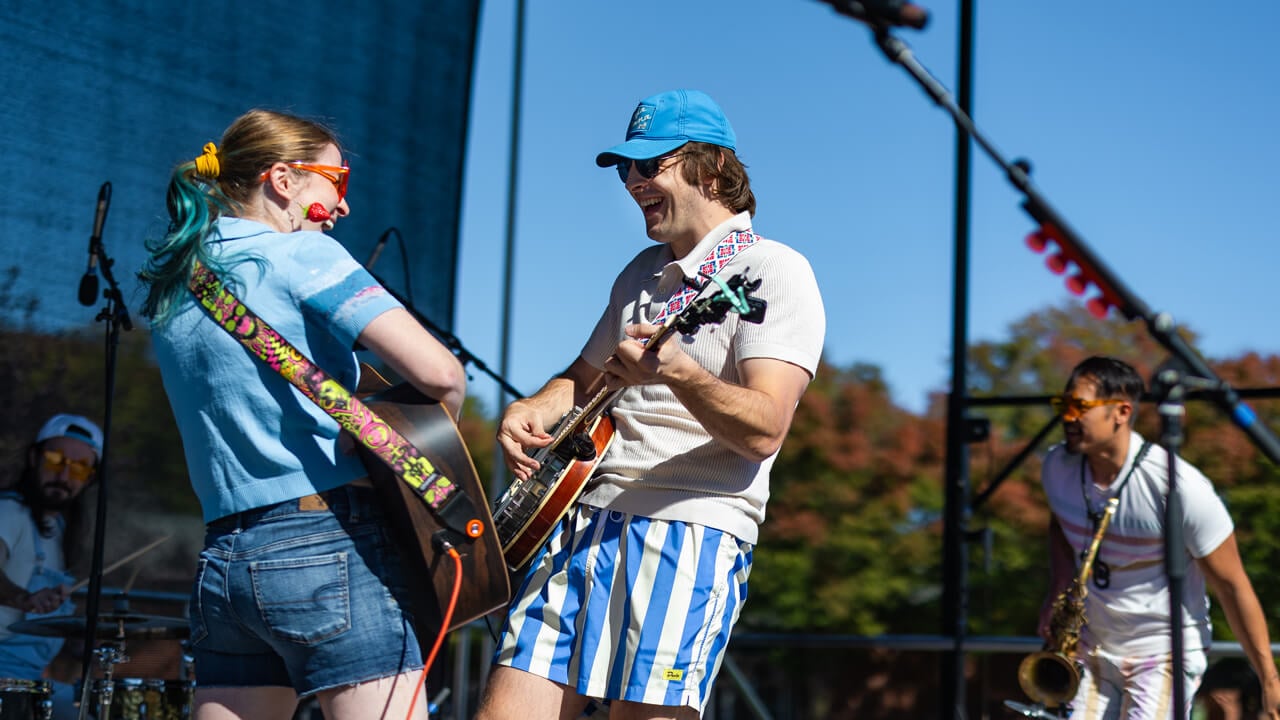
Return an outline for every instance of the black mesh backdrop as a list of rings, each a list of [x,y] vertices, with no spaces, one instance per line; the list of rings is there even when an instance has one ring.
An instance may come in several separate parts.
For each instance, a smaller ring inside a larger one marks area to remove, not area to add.
[[[350,153],[352,214],[333,233],[361,261],[366,259],[377,238],[389,227],[399,228],[409,250],[412,286],[406,289],[395,242],[375,268],[397,291],[411,290],[416,307],[443,327],[451,327],[460,190],[478,1],[474,0],[391,0],[360,5],[328,0],[301,3],[261,0],[197,4],[145,1],[88,3],[65,0],[0,1],[0,143],[9,181],[0,211],[0,269],[20,268],[10,293],[39,296],[38,327],[59,329],[91,324],[98,309],[79,306],[75,289],[84,270],[98,189],[105,180],[112,183],[113,197],[103,239],[132,312],[141,302],[134,276],[144,259],[143,238],[164,232],[164,188],[173,165],[194,157],[240,113],[252,107],[269,107],[323,120],[336,129]]]
[[[398,243],[390,243],[375,269],[396,291],[411,290],[415,307],[441,327],[452,328],[460,199],[478,0],[389,0],[374,2],[247,0],[201,4],[135,0],[99,4],[66,0],[0,0],[0,163],[8,180],[0,208],[0,408],[0,488],[14,480],[39,423],[55,412],[74,411],[101,422],[105,414],[105,323],[95,320],[105,301],[84,308],[77,300],[99,188],[108,180],[114,192],[102,239],[136,328],[122,334],[106,475],[109,498],[104,556],[107,563],[167,533],[173,538],[143,558],[105,577],[103,587],[132,587],[137,608],[140,590],[183,590],[189,583],[203,530],[169,409],[152,363],[136,274],[145,258],[144,240],[165,230],[164,191],[173,166],[194,157],[237,116],[253,106],[279,109],[322,120],[339,132],[353,170],[348,198],[353,212],[333,233],[359,261],[365,262],[379,235],[395,226],[406,244],[412,285],[406,288]],[[91,534],[76,534],[84,546],[72,572],[84,578]],[[85,495],[87,516],[93,516],[96,491]],[[151,610],[176,615],[182,607],[168,604]]]

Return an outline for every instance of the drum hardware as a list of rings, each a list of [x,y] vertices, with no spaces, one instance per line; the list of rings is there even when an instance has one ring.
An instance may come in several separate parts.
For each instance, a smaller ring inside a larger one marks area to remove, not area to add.
[[[0,718],[19,720],[50,720],[52,716],[53,703],[51,699],[51,685],[46,681],[0,678]]]
[[[1003,705],[1025,717],[1036,718],[1043,720],[1059,720],[1059,718],[1068,717],[1070,713],[1069,706],[1061,706],[1060,709],[1065,708],[1065,714],[1049,711],[1044,705],[1039,703],[1031,704],[1026,704],[1010,700],[1006,700]]]
[[[99,615],[95,634],[97,638],[120,640],[127,638],[170,639],[184,639],[189,633],[189,622],[181,618],[125,612],[113,612]],[[38,618],[16,622],[10,625],[9,630],[16,633],[50,637],[79,637],[83,634],[86,622],[86,617],[70,615]]]
[[[96,690],[96,682],[106,682],[105,688],[98,695],[95,718],[106,720],[109,716],[113,686],[111,682],[115,665],[128,662],[129,658],[124,653],[123,641],[119,644],[109,641],[100,644],[92,653],[103,673],[103,681],[80,682],[76,694],[78,698],[77,703],[80,709],[79,720],[85,720],[87,711],[91,706],[91,691]]]
[[[111,611],[99,615],[94,635],[104,640],[88,657],[98,665],[102,677],[79,682],[76,690],[81,720],[91,717],[101,720],[182,720],[190,716],[194,688],[189,652],[184,652],[180,681],[115,677],[115,667],[131,660],[124,652],[127,639],[177,639],[185,641],[189,634],[189,625],[186,619],[130,612],[127,595],[116,598]],[[0,718],[20,720],[50,720],[53,708],[49,683],[0,680]],[[83,616],[54,616],[21,621],[9,625],[11,632],[48,637],[79,637],[84,634],[87,618]],[[25,712],[17,710],[19,703],[35,709]]]
[[[165,680],[127,677],[111,679],[104,678],[92,680],[92,707],[96,708],[96,720],[184,720],[190,717],[193,703],[194,683],[186,680]]]

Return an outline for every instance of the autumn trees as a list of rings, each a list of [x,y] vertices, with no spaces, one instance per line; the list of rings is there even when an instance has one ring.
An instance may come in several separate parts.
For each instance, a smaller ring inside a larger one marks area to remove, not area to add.
[[[921,415],[896,406],[878,368],[858,363],[845,368],[823,363],[798,409],[791,432],[774,467],[772,493],[752,577],[751,601],[745,607],[742,628],[753,631],[846,633],[863,635],[935,633],[940,624],[942,479],[945,459],[944,394]],[[1047,510],[1038,483],[1039,453],[1061,437],[1055,430],[970,516],[970,630],[979,635],[1031,635],[1044,589]],[[101,418],[104,407],[102,342],[95,331],[48,333],[32,326],[36,301],[0,292],[0,384],[7,413],[0,417],[0,452],[8,459],[0,478],[12,479],[31,432],[43,416],[63,409]],[[1112,354],[1127,360],[1147,377],[1166,357],[1140,324],[1098,320],[1076,305],[1045,308],[1016,321],[1003,338],[976,343],[969,349],[969,396],[1014,398],[1059,393],[1072,366],[1090,354]],[[151,357],[147,333],[142,328],[121,338],[111,444],[112,501],[132,524],[146,525],[136,514],[156,511],[185,514],[199,533],[198,509],[186,478],[182,449]],[[1203,469],[1226,499],[1235,519],[1242,553],[1269,617],[1280,617],[1280,580],[1264,570],[1280,563],[1280,473],[1212,405],[1190,402],[1183,455]],[[975,497],[1053,417],[1046,404],[1010,403],[970,408],[991,421],[990,438],[970,448],[970,484]],[[1280,387],[1280,357],[1247,354],[1210,363],[1236,389]],[[489,478],[494,467],[493,420],[475,398],[469,398],[460,426],[482,478]],[[1261,398],[1252,403],[1265,424],[1280,430],[1280,403]],[[1138,431],[1151,439],[1160,434],[1157,415],[1148,404],[1139,412]],[[1219,621],[1216,632],[1226,639],[1226,623]]]

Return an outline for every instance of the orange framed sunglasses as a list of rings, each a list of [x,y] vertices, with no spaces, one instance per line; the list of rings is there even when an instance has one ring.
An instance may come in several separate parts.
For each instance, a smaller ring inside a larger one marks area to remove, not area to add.
[[[1127,399],[1121,398],[1098,399],[1088,400],[1073,396],[1060,395],[1052,397],[1049,402],[1055,413],[1061,416],[1065,420],[1074,420],[1093,408],[1106,405],[1121,404],[1129,402]]]
[[[292,161],[285,164],[296,169],[320,175],[332,183],[337,191],[340,201],[345,197],[348,187],[350,170],[345,160],[341,166],[334,166],[308,163],[300,161]],[[259,177],[260,182],[267,179],[270,170],[264,170]]]

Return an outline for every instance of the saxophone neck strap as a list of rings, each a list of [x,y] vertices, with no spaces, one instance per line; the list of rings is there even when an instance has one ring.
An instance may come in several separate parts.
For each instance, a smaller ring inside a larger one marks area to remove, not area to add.
[[[1112,493],[1111,497],[1118,500],[1153,444],[1150,440],[1145,440],[1135,457],[1128,471]],[[1090,522],[1096,527],[1105,509],[1098,511],[1093,510],[1089,501],[1086,475],[1087,457],[1081,455],[1080,476],[1081,490],[1084,507]]]

